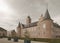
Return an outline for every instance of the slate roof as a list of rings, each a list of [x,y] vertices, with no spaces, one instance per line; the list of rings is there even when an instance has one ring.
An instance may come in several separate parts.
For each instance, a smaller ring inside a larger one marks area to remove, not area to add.
[[[59,26],[57,23],[53,23],[54,27],[60,28],[60,24]]]
[[[36,22],[30,23],[30,26],[28,27],[29,26],[25,24],[21,24],[24,28],[25,29],[26,28],[37,26],[38,21]],[[59,28],[60,28],[60,25],[56,24],[58,23],[53,23],[53,26]]]
[[[19,21],[18,27],[21,27],[21,25]]]
[[[6,30],[1,27],[0,26],[0,31],[8,31]]]
[[[26,28],[27,28],[37,26],[37,23],[39,22],[35,22],[31,23],[29,27],[27,26],[29,25],[23,25],[25,29]],[[53,23],[53,26],[59,28],[60,28],[60,25],[56,24],[58,23]]]
[[[50,14],[49,16],[48,8],[45,14],[44,19],[51,19]]]
[[[34,23],[30,23],[29,26],[29,27],[27,26],[29,25],[23,24],[24,28],[28,28],[31,27],[37,26],[37,22],[32,22]]]

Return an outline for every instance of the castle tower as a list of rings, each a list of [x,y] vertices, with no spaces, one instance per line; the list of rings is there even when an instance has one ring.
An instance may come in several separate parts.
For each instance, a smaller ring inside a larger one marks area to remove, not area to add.
[[[21,28],[21,25],[19,21],[18,28]]]
[[[50,15],[49,14],[48,9],[47,9],[45,14],[44,19],[51,19]]]
[[[49,14],[48,9],[47,9],[43,20],[40,24],[40,34],[41,38],[52,38],[52,32],[53,22]]]
[[[44,18],[42,13],[37,24],[37,25],[41,25],[40,24],[43,20]]]
[[[11,37],[16,37],[17,35],[15,30],[12,30],[11,33]]]
[[[24,26],[21,22],[21,29],[25,28],[24,27]]]
[[[39,22],[41,22],[44,18],[42,13],[39,19]]]
[[[17,28],[17,31],[18,37],[21,37],[21,26],[20,21]]]
[[[30,16],[27,16],[26,21],[26,25],[27,23],[28,27],[31,22],[31,20]]]

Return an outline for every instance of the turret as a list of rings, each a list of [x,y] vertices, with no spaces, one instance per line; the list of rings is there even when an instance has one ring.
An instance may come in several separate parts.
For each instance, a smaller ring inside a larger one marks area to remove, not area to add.
[[[17,28],[17,34],[19,38],[21,35],[21,26],[20,21]]]
[[[52,32],[53,22],[49,14],[48,9],[47,9],[43,20],[44,21],[40,22],[40,34],[41,38],[52,38]]]
[[[40,17],[37,25],[41,25],[40,24],[43,20],[44,18],[42,13]]]
[[[11,32],[12,37],[13,37],[17,36],[16,32],[17,31],[13,30]]]
[[[51,19],[50,15],[49,14],[48,9],[47,9],[45,14],[44,19]]]
[[[21,23],[21,29],[23,29],[24,28],[24,24]]]
[[[43,21],[44,18],[42,13],[39,19],[40,22]]]
[[[21,28],[21,26],[20,21],[17,27],[17,28]]]
[[[27,16],[26,21],[26,25],[27,23],[28,27],[31,22],[31,20],[30,16]]]

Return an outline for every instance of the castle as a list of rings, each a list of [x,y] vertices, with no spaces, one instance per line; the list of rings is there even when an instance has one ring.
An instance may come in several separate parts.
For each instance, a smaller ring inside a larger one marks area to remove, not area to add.
[[[31,20],[30,16],[29,15],[26,19],[26,24],[23,24],[19,22],[17,29],[17,33],[18,37],[24,37],[24,35],[26,31],[28,32],[28,36],[31,38],[60,38],[60,26],[56,23],[54,23],[50,16],[49,11],[48,13],[48,9],[47,9],[44,16],[42,14],[38,21],[32,23]]]

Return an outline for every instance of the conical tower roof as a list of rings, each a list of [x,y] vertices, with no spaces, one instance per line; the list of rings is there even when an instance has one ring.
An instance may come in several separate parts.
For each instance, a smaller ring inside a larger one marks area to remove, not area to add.
[[[44,19],[51,19],[50,15],[49,14],[48,9],[47,9],[45,14]]]
[[[19,21],[18,27],[21,27],[21,25]]]

